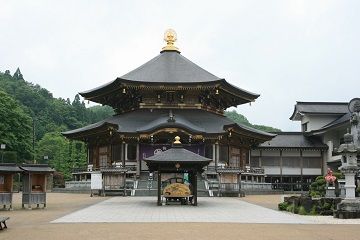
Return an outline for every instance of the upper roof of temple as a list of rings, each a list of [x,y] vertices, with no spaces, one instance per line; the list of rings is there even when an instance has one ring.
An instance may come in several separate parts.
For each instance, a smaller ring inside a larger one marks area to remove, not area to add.
[[[205,96],[217,95],[215,101],[220,106],[214,106],[224,110],[228,107],[250,102],[254,101],[259,95],[237,87],[229,83],[223,78],[221,78],[205,70],[180,54],[179,49],[173,45],[176,40],[176,33],[172,30],[168,30],[165,34],[165,39],[167,44],[162,50],[159,55],[132,71],[110,82],[96,88],[86,91],[80,93],[84,98],[99,103],[117,108],[116,104],[122,99],[126,97],[124,94],[131,92],[132,99],[126,101],[131,103],[138,102],[142,102],[142,97],[145,93],[143,92],[156,90],[167,91],[197,91],[197,97],[202,94],[200,90],[207,90]],[[153,99],[158,97],[155,93]],[[130,109],[136,108],[136,106],[132,106]],[[184,93],[175,93],[179,95]]]

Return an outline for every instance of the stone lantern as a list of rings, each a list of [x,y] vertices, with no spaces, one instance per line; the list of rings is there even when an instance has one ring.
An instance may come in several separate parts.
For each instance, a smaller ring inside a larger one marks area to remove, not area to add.
[[[357,165],[357,155],[360,151],[360,148],[355,145],[353,141],[353,136],[348,133],[344,135],[344,139],[345,143],[340,145],[338,151],[342,156],[341,161],[342,165],[339,169],[345,176],[345,185],[346,195],[345,199],[355,199],[355,176],[359,169]]]
[[[340,145],[339,149],[336,151],[342,155],[341,163],[343,163],[339,169],[345,176],[345,186],[346,194],[345,199],[340,202],[337,206],[337,209],[334,213],[334,217],[341,218],[360,218],[360,200],[355,198],[355,192],[356,188],[355,181],[355,176],[359,170],[357,162],[357,157],[360,153],[359,138],[360,123],[359,119],[360,107],[360,98],[356,98],[351,100],[349,104],[349,109],[351,113],[351,117],[350,121],[351,125],[351,134],[347,132],[344,136],[344,143]]]

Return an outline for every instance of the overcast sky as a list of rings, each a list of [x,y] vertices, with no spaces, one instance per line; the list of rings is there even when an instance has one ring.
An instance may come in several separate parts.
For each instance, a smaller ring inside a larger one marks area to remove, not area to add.
[[[257,101],[250,105],[241,105],[236,109],[248,118],[252,123],[270,125],[284,130],[300,131],[300,123],[288,120],[297,101],[348,101],[354,97],[359,97],[360,75],[360,1],[314,1],[287,0],[281,1],[201,1],[40,1],[14,1],[0,0],[0,71],[11,70],[12,74],[19,66],[26,80],[40,85],[53,93],[55,97],[73,98],[76,93],[93,88],[110,81],[130,71],[159,54],[164,45],[163,34],[168,27],[176,30],[178,37],[177,45],[183,55],[210,72],[241,88],[261,94]]]

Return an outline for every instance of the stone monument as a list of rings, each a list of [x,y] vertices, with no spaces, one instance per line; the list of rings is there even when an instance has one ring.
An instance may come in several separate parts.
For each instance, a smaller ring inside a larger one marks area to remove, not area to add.
[[[337,209],[334,213],[334,217],[347,219],[350,218],[360,218],[360,199],[356,199],[355,196],[356,185],[355,184],[355,175],[358,173],[359,169],[357,162],[358,155],[360,154],[359,134],[360,130],[360,99],[356,98],[351,100],[349,104],[349,108],[351,115],[350,124],[351,122],[351,133],[346,133],[344,136],[344,144],[341,144],[337,152],[342,155],[341,161],[342,165],[339,169],[345,176],[345,190],[346,192],[345,199],[340,202],[337,206]]]

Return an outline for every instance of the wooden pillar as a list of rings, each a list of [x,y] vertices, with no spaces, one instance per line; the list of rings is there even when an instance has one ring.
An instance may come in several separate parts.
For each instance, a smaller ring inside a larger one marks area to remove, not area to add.
[[[160,206],[161,206],[161,172],[162,171],[158,170],[158,196],[157,205]]]
[[[222,193],[221,191],[222,177],[221,173],[219,173],[219,181],[218,185],[219,183],[218,190],[218,197],[220,197]]]
[[[215,144],[215,169],[217,169],[219,161],[219,144],[217,141]]]
[[[238,197],[242,196],[241,195],[241,173],[239,173],[237,174],[238,188]]]
[[[125,161],[128,160],[127,157],[128,148],[128,144],[126,142],[125,147],[125,149],[124,154],[125,152],[124,157]]]
[[[139,143],[137,143],[136,148],[136,157],[137,165],[136,172],[137,176],[140,176],[141,165],[140,152],[140,147]]]
[[[121,158],[122,162],[122,167],[125,167],[125,144],[126,143],[122,142],[121,147],[121,156],[122,160]]]
[[[194,195],[193,193],[194,197],[194,206],[197,206],[197,172],[195,169],[193,176],[194,174],[193,182],[194,180],[194,185],[193,190],[194,188]]]
[[[301,175],[301,186],[302,188],[303,176],[303,153],[301,149],[300,151],[300,161]]]
[[[283,183],[283,179],[282,172],[283,168],[282,170],[283,166],[282,151],[281,149],[280,152],[280,165],[279,163],[280,167],[280,183]]]
[[[259,166],[261,169],[262,165],[262,150],[259,150],[260,154],[259,155]]]

